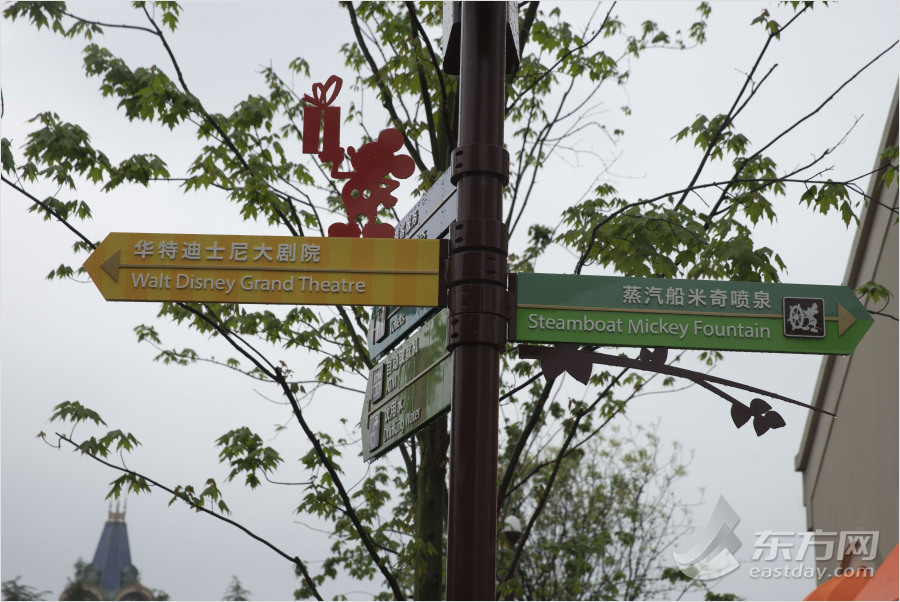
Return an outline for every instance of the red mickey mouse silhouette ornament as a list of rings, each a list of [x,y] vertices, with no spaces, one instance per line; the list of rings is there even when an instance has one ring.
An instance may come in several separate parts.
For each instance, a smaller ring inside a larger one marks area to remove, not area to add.
[[[341,171],[340,167],[345,157],[345,149],[340,146],[340,107],[332,105],[341,89],[342,79],[333,75],[324,83],[313,84],[313,96],[304,95],[304,99],[311,104],[304,108],[303,125],[303,154],[317,154],[322,163],[331,163],[331,176],[336,179],[348,179],[340,194],[347,213],[347,223],[334,223],[328,229],[328,237],[393,238],[395,233],[394,225],[376,222],[379,207],[391,208],[398,200],[391,194],[400,184],[395,178],[405,179],[411,176],[416,168],[411,156],[396,153],[403,148],[403,136],[398,130],[391,128],[382,131],[376,140],[364,144],[357,149],[349,147],[346,152],[352,167],[352,171]],[[357,219],[361,216],[366,218],[366,224],[360,229]]]

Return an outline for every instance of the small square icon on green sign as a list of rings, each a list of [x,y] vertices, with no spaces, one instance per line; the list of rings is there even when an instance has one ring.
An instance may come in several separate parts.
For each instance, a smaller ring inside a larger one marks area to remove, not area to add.
[[[380,364],[372,370],[372,404],[377,403],[382,397],[384,390],[384,374],[385,368],[384,364]]]
[[[372,451],[378,448],[381,443],[381,411],[372,414],[369,418],[369,450]]]
[[[824,300],[820,298],[783,297],[783,317],[784,333],[785,337],[808,338],[825,338],[825,315]]]
[[[381,341],[384,337],[386,333],[386,321],[387,307],[380,306],[375,308],[374,325],[374,336],[373,338],[375,342]]]

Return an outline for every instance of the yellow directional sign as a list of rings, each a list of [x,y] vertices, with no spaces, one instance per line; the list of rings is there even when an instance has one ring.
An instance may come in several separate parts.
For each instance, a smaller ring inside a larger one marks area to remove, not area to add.
[[[372,239],[142,233],[110,233],[84,263],[85,268],[105,299],[116,301],[172,301],[323,305],[345,305],[440,306],[444,300],[444,287],[440,274],[441,257],[446,254],[438,240]]]

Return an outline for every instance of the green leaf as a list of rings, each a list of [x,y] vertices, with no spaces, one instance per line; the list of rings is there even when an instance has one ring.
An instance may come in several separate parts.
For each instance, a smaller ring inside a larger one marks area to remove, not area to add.
[[[70,422],[76,425],[80,423],[89,421],[93,422],[98,426],[106,424],[96,412],[84,406],[79,401],[65,401],[55,406],[54,411],[50,418],[51,422],[55,421]]]
[[[230,431],[216,440],[216,444],[221,448],[219,456],[221,462],[226,462],[230,465],[232,470],[227,478],[228,482],[243,473],[246,485],[255,488],[261,484],[257,471],[265,474],[275,470],[282,462],[282,458],[275,449],[263,445],[262,439],[246,427],[241,428]]]
[[[130,451],[141,443],[130,433],[124,433],[119,430],[114,430],[109,432],[98,442],[103,446],[108,448],[115,442],[117,451]]]
[[[865,299],[876,303],[880,301],[889,299],[892,295],[890,291],[882,285],[870,280],[854,289],[854,293],[859,296],[865,297]]]
[[[6,173],[15,173],[15,161],[12,153],[10,140],[6,138],[2,138],[0,142],[0,157],[2,157],[2,171]]]

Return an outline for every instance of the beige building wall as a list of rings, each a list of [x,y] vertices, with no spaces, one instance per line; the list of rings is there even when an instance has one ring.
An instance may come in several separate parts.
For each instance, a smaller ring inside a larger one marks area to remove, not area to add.
[[[810,413],[796,461],[796,470],[801,471],[808,530],[840,533],[848,531],[879,531],[876,558],[862,564],[877,568],[898,542],[898,473],[898,407],[900,400],[898,387],[898,321],[889,317],[874,315],[874,323],[851,356],[828,356],[822,363],[812,405],[837,413],[838,419],[815,412]],[[853,288],[872,280],[886,287],[893,295],[888,302],[866,303],[867,309],[898,317],[900,313],[898,277],[898,189],[896,181],[887,189],[879,178],[873,178],[867,193],[893,210],[870,201],[862,216],[843,283]],[[898,145],[898,98],[896,90],[884,135],[879,145],[874,168],[881,167],[880,153],[885,147]],[[833,559],[817,562],[818,567],[840,568],[843,552],[839,534],[836,538]],[[818,547],[819,556],[824,555],[824,547]]]

